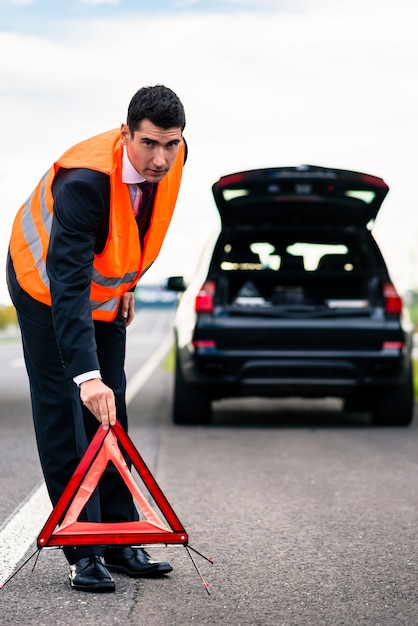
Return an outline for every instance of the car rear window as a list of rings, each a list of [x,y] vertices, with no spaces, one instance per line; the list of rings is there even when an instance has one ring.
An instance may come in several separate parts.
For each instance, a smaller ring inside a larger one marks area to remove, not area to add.
[[[285,271],[305,271],[309,272],[324,271],[350,272],[360,265],[359,254],[345,243],[319,243],[301,240],[287,244],[276,244],[269,241],[256,239],[252,241],[235,241],[224,245],[222,257],[220,261],[220,269],[224,271],[232,271],[251,270],[255,272],[264,270]]]
[[[307,230],[302,233],[273,231],[269,234],[264,230],[250,237],[248,232],[243,236],[234,236],[227,240],[223,238],[219,243],[212,264],[211,275],[217,282],[217,306],[238,307],[237,311],[248,311],[250,307],[259,307],[265,311],[282,307],[297,307],[299,311],[313,311],[317,315],[331,309],[348,309],[365,310],[372,302],[377,302],[376,274],[379,263],[370,238],[354,230],[349,232],[342,230],[338,234],[331,228],[326,236],[320,228],[314,232]]]

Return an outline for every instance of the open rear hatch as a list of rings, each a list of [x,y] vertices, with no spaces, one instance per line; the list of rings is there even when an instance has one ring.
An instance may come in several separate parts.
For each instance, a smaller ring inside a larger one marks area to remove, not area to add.
[[[381,178],[357,172],[306,165],[295,167],[281,167],[246,171],[222,177],[213,185],[212,189],[222,222],[223,235],[211,268],[218,280],[217,301],[221,311],[234,316],[251,316],[302,319],[369,318],[376,306],[383,305],[382,280],[376,273],[379,261],[368,242],[370,234],[365,229],[375,218],[390,188]]]
[[[224,227],[268,223],[274,224],[311,223],[323,222],[327,224],[365,226],[370,222],[374,221],[382,203],[389,190],[388,186],[381,178],[358,172],[307,165],[302,165],[295,167],[282,167],[251,170],[228,175],[221,178],[212,186],[213,195]]]

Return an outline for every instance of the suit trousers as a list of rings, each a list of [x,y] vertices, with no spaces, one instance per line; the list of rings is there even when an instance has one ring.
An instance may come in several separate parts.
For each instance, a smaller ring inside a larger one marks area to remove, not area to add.
[[[65,377],[57,346],[50,307],[37,302],[22,291],[15,278],[13,270],[9,262],[8,280],[9,290],[18,315],[26,367],[29,379],[33,419],[39,455],[46,484],[53,507],[62,494],[88,445],[100,426],[95,417],[82,405],[77,385]],[[96,344],[102,379],[114,391],[118,418],[122,426],[127,430],[127,416],[125,399],[126,381],[124,370],[126,339],[126,330],[120,310],[114,322],[94,322]],[[98,486],[88,502],[83,513],[83,520],[96,522],[103,521],[112,522],[137,520],[138,515],[131,493],[113,465],[109,465],[101,478]],[[104,547],[86,546],[81,548],[65,547],[64,552],[70,564],[89,554],[104,554]]]

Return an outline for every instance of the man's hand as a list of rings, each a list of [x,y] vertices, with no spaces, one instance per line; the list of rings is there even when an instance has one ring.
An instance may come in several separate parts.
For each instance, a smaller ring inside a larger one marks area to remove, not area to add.
[[[125,322],[125,326],[127,326],[133,321],[135,312],[134,309],[135,309],[134,294],[133,292],[126,292],[122,297],[121,301],[122,315]]]
[[[80,384],[80,397],[82,402],[102,425],[105,430],[109,429],[109,426],[113,426],[116,422],[116,409],[114,391],[103,383],[101,379],[96,378],[84,382]]]

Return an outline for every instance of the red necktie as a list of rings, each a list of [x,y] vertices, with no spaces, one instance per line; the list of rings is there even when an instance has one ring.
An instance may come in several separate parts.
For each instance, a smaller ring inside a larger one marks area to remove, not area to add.
[[[135,214],[139,231],[142,232],[148,223],[153,206],[154,184],[146,181],[137,184],[141,191],[141,194],[138,194],[140,200],[135,199],[134,215]]]

